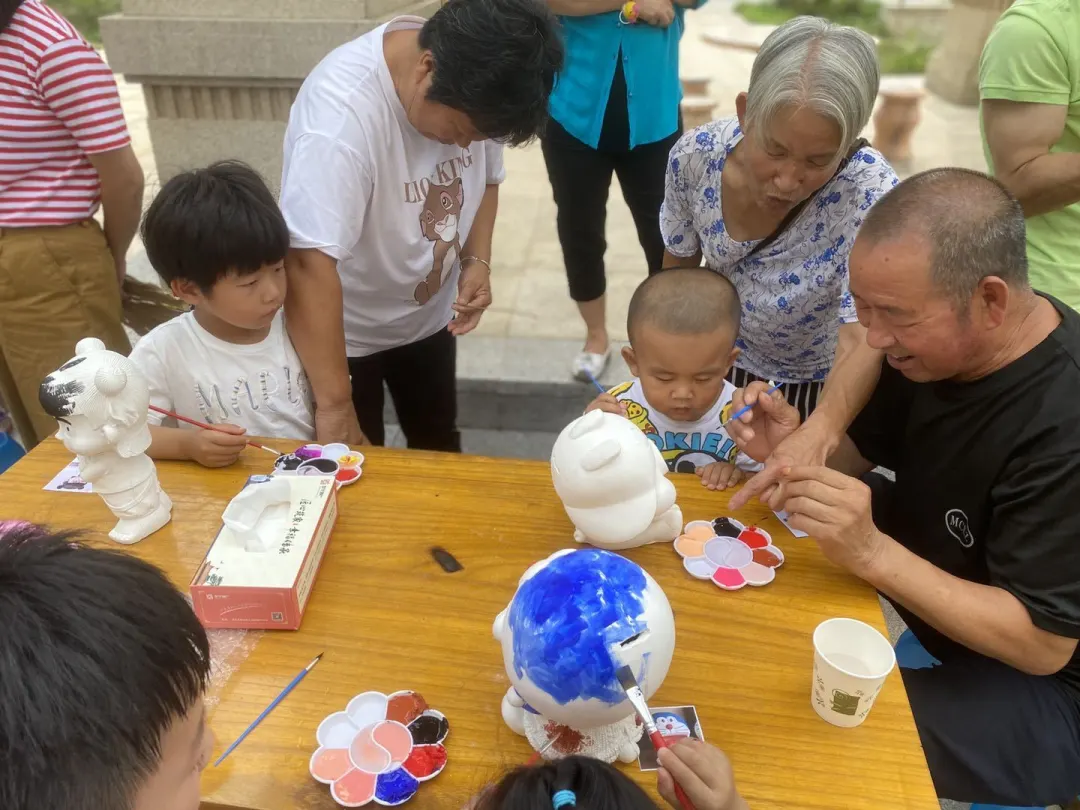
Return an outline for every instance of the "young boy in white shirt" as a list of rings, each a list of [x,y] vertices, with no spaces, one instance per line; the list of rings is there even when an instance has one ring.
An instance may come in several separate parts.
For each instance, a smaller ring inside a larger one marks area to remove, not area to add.
[[[734,345],[738,336],[741,308],[738,292],[724,276],[704,268],[678,268],[655,274],[640,284],[630,302],[627,325],[630,344],[622,354],[634,378],[597,397],[586,410],[598,409],[627,417],[655,443],[672,472],[695,472],[709,490],[726,489],[760,469],[762,464],[741,453],[722,425],[730,416],[734,385],[724,379],[740,352]]]
[[[148,209],[140,231],[150,262],[177,298],[191,305],[192,310],[154,329],[138,342],[130,357],[150,381],[151,405],[215,426],[217,430],[198,429],[151,412],[151,458],[191,460],[212,468],[232,464],[245,448],[248,436],[309,440],[314,437],[313,411],[307,378],[286,330],[282,308],[286,292],[285,258],[289,245],[289,230],[272,194],[258,174],[243,163],[228,161],[178,175],[167,182]]]

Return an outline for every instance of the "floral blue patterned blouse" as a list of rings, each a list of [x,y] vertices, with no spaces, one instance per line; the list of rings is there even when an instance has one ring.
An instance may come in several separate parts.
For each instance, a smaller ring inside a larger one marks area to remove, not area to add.
[[[778,382],[793,383],[824,380],[833,363],[839,326],[858,320],[849,287],[847,259],[858,228],[871,205],[899,181],[894,171],[880,153],[867,146],[859,150],[845,168],[824,186],[785,232],[763,251],[747,258],[757,241],[736,242],[726,233],[721,204],[721,175],[726,159],[743,136],[736,117],[715,121],[684,134],[671,151],[660,223],[667,249],[673,256],[690,257],[700,248],[708,267],[725,275],[739,291],[743,309],[737,366],[755,375]]]

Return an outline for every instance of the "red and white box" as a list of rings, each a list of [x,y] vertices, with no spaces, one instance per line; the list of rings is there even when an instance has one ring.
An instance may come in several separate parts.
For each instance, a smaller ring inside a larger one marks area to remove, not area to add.
[[[337,517],[335,478],[326,476],[300,476],[286,478],[291,488],[290,500],[267,510],[259,525],[260,535],[266,538],[265,547],[257,551],[249,551],[242,540],[227,526],[222,526],[191,583],[190,589],[195,612],[205,628],[292,630],[298,629]],[[265,476],[252,476],[245,486],[258,486],[267,480]]]

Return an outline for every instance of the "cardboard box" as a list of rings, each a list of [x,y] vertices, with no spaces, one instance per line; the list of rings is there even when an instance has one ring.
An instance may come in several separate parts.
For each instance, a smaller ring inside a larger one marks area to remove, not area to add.
[[[337,515],[336,487],[333,476],[299,476],[286,478],[291,487],[290,503],[268,508],[259,523],[260,533],[267,539],[266,550],[249,552],[228,526],[222,526],[191,583],[190,589],[195,611],[205,628],[298,630]],[[267,480],[267,476],[252,476],[244,486],[256,486]]]

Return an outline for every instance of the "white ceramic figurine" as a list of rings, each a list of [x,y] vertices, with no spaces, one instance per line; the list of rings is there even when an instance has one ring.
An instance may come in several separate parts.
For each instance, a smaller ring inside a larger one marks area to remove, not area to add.
[[[647,699],[662,685],[671,663],[675,641],[674,619],[668,599],[656,581],[636,564],[619,555],[599,549],[562,550],[527,569],[509,606],[495,620],[493,633],[502,646],[505,667],[511,686],[502,701],[502,717],[512,730],[527,737],[533,748],[549,760],[579,754],[610,762],[635,760],[643,729],[615,674],[621,666],[629,666]]]
[[[552,450],[551,467],[554,487],[576,529],[575,540],[611,550],[623,550],[651,543],[672,541],[680,534],[683,514],[677,505],[675,487],[667,477],[667,467],[658,449],[638,428],[625,418],[594,409],[568,425],[558,437]]]
[[[171,501],[159,486],[154,463],[145,453],[151,442],[148,426],[149,391],[146,380],[128,358],[108,350],[97,338],[85,338],[76,345],[76,356],[47,377],[40,387],[39,398],[44,410],[59,421],[58,439],[78,457],[80,477],[89,482],[119,520],[108,536],[123,544],[136,543],[165,525],[171,518]]]

